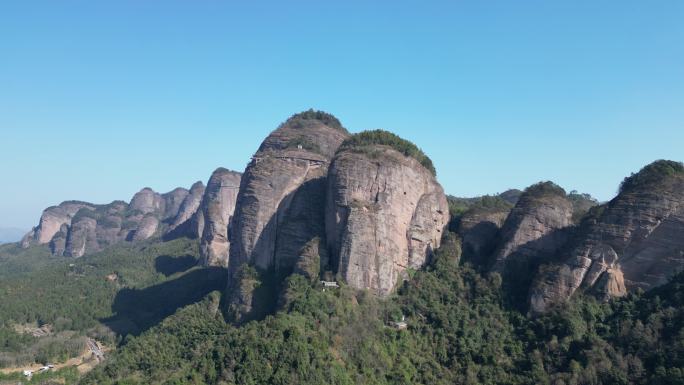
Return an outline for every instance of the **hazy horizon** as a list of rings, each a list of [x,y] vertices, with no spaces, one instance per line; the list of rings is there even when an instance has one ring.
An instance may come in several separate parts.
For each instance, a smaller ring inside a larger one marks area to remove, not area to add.
[[[112,3],[35,1],[0,3],[0,30],[3,59],[0,63],[0,117],[4,187],[0,193],[0,227],[32,228],[45,208],[69,199],[101,203],[126,199],[145,186],[163,192],[201,180],[205,182],[217,166],[242,171],[264,137],[292,114],[314,107],[335,114],[350,131],[385,128],[419,145],[432,159],[445,192],[459,197],[492,194],[550,179],[565,189],[588,193],[602,201],[612,199],[624,177],[657,159],[684,160],[684,40],[684,2],[666,1],[655,4],[618,0],[598,3],[586,1],[564,4],[533,1],[382,3],[259,2],[247,4],[123,1]]]

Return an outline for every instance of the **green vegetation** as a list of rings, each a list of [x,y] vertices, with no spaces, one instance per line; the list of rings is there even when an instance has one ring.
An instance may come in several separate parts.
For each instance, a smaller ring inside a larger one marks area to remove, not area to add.
[[[30,384],[35,385],[54,385],[69,384],[69,385],[78,383],[80,376],[76,368],[72,367],[58,369],[57,371],[52,370],[41,373],[34,374],[31,379]],[[4,374],[0,373],[0,384],[22,384],[22,381],[26,381],[25,376],[21,373]]]
[[[440,250],[432,263],[424,270],[415,272],[393,297],[383,301],[365,292],[356,292],[344,286],[339,289],[327,290],[297,274],[288,277],[279,300],[279,311],[262,320],[248,322],[238,327],[226,323],[218,311],[219,293],[212,293],[202,301],[184,308],[138,337],[129,337],[121,349],[82,380],[83,384],[465,384],[678,384],[684,383],[684,275],[679,275],[668,285],[647,294],[638,293],[605,305],[590,297],[579,296],[564,307],[542,317],[532,319],[505,307],[500,275],[483,276],[468,265],[458,266],[455,249],[451,251]],[[404,315],[409,327],[401,332],[387,325],[399,319]]]
[[[34,246],[29,249],[24,249],[20,247],[18,243],[4,244],[0,246],[0,286],[7,280],[19,274],[23,274],[43,268],[51,264],[54,261],[50,258],[51,254],[49,249],[46,245],[42,246]]]
[[[15,245],[0,245],[0,359],[0,366],[61,361],[82,351],[85,336],[119,347],[100,365],[81,379],[74,368],[40,374],[30,383],[133,384],[374,384],[684,384],[684,273],[677,275],[670,283],[646,293],[639,292],[605,304],[588,295],[576,295],[570,302],[534,319],[512,306],[512,295],[498,274],[481,273],[469,264],[459,264],[460,242],[456,234],[449,232],[427,268],[409,273],[410,279],[399,286],[396,294],[385,300],[343,285],[339,289],[322,288],[316,277],[316,259],[307,260],[283,281],[274,274],[247,267],[240,272],[238,295],[222,296],[227,276],[225,269],[196,268],[197,242],[185,239],[162,243],[152,241],[112,247],[98,254],[78,259],[50,258],[46,247],[19,248]],[[499,197],[482,197],[468,201],[468,209],[501,209],[511,206]],[[36,338],[19,330],[51,325],[51,335]],[[303,248],[301,253],[315,255],[320,239]],[[0,375],[0,382],[21,380],[20,374]],[[390,324],[405,317],[408,327],[400,331]],[[227,309],[228,319],[239,322],[227,323],[220,309]],[[250,308],[256,302],[263,308]]]
[[[342,125],[340,121],[333,115],[326,112],[312,109],[311,109],[293,115],[284,123],[295,128],[300,128],[306,126],[314,121],[318,121],[332,128],[345,132],[348,132]]]
[[[447,196],[447,200],[449,207],[449,212],[452,217],[457,217],[462,215],[469,210],[484,211],[496,211],[509,210],[514,206],[499,195],[485,195],[480,197],[470,198],[463,198],[451,196]]]
[[[458,230],[461,218],[463,215],[469,212],[473,213],[490,212],[509,212],[513,207],[513,205],[501,197],[501,195],[486,195],[481,197],[469,198],[462,198],[451,196],[447,196],[447,200],[449,208],[450,218],[449,229],[454,232]]]
[[[458,217],[464,214],[474,203],[477,198],[464,198],[448,195],[447,198],[450,216],[452,217]]]
[[[543,182],[539,182],[528,187],[524,191],[525,195],[534,197],[553,196],[560,196],[565,197],[566,193],[564,189],[554,183],[550,181],[545,181]]]
[[[568,201],[569,199],[573,206],[573,214],[572,219],[574,224],[579,224],[584,217],[588,214],[591,209],[599,204],[597,200],[590,195],[586,194],[578,193],[575,189],[567,195]]]
[[[637,173],[625,178],[621,184],[618,192],[627,192],[642,186],[648,186],[659,183],[665,179],[677,175],[684,176],[684,164],[681,162],[666,160],[658,160],[644,167]]]
[[[307,136],[299,136],[289,140],[286,146],[286,148],[294,149],[300,146],[304,149],[317,153],[321,153],[320,147]]]
[[[58,362],[82,352],[86,335],[109,344],[115,344],[128,334],[137,334],[157,323],[180,307],[196,302],[209,292],[225,286],[226,273],[222,271],[192,268],[197,262],[197,246],[195,241],[180,239],[164,243],[140,243],[133,245],[118,245],[95,255],[76,259],[50,257],[46,247],[32,247],[27,250],[20,249],[16,244],[0,246],[0,361],[0,368],[31,363]],[[35,328],[49,324],[53,330],[49,336],[38,337],[18,332],[17,328]]]
[[[430,158],[425,155],[423,151],[410,141],[401,138],[393,133],[383,130],[374,130],[357,133],[353,135],[342,143],[339,150],[348,150],[368,152],[367,146],[380,145],[388,146],[392,148],[406,156],[414,158],[434,175],[436,175],[436,171]]]

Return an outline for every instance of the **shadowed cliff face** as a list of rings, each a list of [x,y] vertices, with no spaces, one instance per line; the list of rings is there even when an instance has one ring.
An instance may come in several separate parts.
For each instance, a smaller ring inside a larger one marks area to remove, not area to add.
[[[543,255],[550,256],[555,254],[566,241],[566,232],[556,231],[572,225],[573,207],[562,189],[549,188],[550,191],[539,191],[545,189],[539,185],[535,185],[522,194],[516,205],[511,211],[501,229],[499,237],[499,245],[493,256],[493,271],[503,273],[508,258],[537,258]]]
[[[187,237],[192,239],[196,239],[202,236],[204,225],[204,216],[200,207],[205,191],[205,187],[203,183],[199,181],[192,185],[188,195],[185,197],[178,210],[178,214],[170,221],[170,225],[163,236],[165,240],[170,240],[182,237]]]
[[[530,309],[534,312],[544,312],[551,306],[566,300],[579,289],[590,290],[604,297],[621,296],[628,290],[639,288],[647,289],[663,284],[675,273],[684,269],[684,171],[671,175],[655,175],[648,182],[625,189],[614,199],[606,205],[594,209],[584,221],[578,233],[559,264],[546,266],[540,274],[530,292]]]
[[[575,225],[577,218],[581,218],[596,202],[590,195],[573,192],[567,195],[564,190],[551,182],[541,182],[527,188],[523,193],[515,197],[515,206],[509,210],[510,203],[500,195],[483,197],[470,200],[470,208],[457,218],[457,231],[462,240],[464,261],[473,263],[482,269],[500,274],[503,279],[503,286],[510,304],[522,309],[526,308],[528,291],[540,264],[553,262],[575,232]]]
[[[326,216],[327,240],[338,272],[350,286],[361,289],[370,289],[380,295],[389,295],[408,268],[417,269],[422,267],[434,249],[439,247],[443,231],[449,219],[447,201],[442,189],[431,173],[413,158],[404,155],[387,146],[368,146],[364,151],[343,150],[337,154],[329,171]]]
[[[214,266],[227,267],[229,258],[228,254],[230,245],[228,237],[229,227],[235,207],[242,174],[219,167],[212,175],[207,185],[200,207],[204,224],[200,245],[201,264],[205,266]]]
[[[509,213],[510,209],[495,209],[490,210],[471,210],[463,214],[460,218],[457,231],[462,240],[462,256],[463,260],[481,266],[487,264],[489,256],[493,253],[499,231],[501,228]]]
[[[266,138],[244,172],[231,232],[231,264],[250,263],[262,269],[273,268],[291,270],[298,256],[298,252],[304,244],[315,237],[322,235],[325,186],[325,181],[329,162],[337,148],[348,135],[346,130],[316,118],[302,118],[301,114],[292,117]]]
[[[43,211],[38,226],[25,235],[21,242],[23,247],[28,247],[30,243],[34,242],[38,244],[46,244],[50,242],[55,235],[59,232],[63,225],[69,225],[73,216],[82,208],[87,207],[93,207],[89,204],[84,202],[64,202],[58,206],[50,207]]]

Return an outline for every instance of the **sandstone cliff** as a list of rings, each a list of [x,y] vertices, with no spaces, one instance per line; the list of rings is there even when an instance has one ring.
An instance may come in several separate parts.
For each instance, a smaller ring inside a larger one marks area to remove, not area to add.
[[[197,214],[205,192],[205,187],[203,183],[199,181],[191,186],[189,193],[184,199],[179,208],[178,213],[171,224],[168,233],[172,233],[178,231],[179,235],[184,235],[193,238],[199,238],[202,234],[204,224],[203,215]]]
[[[134,195],[129,205],[130,210],[135,210],[139,211],[144,214],[155,212],[161,212],[163,208],[164,201],[160,194],[147,187],[146,187]]]
[[[86,251],[99,251],[99,246],[97,241],[96,232],[97,223],[94,218],[87,216],[81,216],[73,222],[69,229],[65,245],[64,256],[73,257],[80,257],[84,255]]]
[[[41,216],[38,226],[33,229],[23,238],[21,243],[24,248],[28,247],[31,243],[46,244],[50,242],[55,235],[59,232],[63,225],[70,225],[72,217],[82,208],[93,206],[85,202],[71,201],[66,201],[57,206],[50,207],[44,210]]]
[[[493,256],[493,271],[503,272],[508,258],[535,258],[554,255],[565,243],[567,239],[567,233],[559,230],[572,225],[573,208],[572,204],[567,198],[565,191],[551,182],[543,182],[529,187],[520,197],[517,203],[508,216],[500,232],[499,239],[499,245]]]
[[[477,266],[488,266],[490,257],[495,250],[497,238],[499,232],[514,205],[500,195],[498,196],[484,196],[472,201],[466,211],[456,217],[456,225],[452,224],[453,229],[461,237],[462,257],[464,261],[472,263]],[[516,202],[518,197],[514,197]]]
[[[552,305],[565,301],[580,288],[593,291],[604,297],[624,295],[627,290],[638,288],[648,289],[666,282],[669,277],[684,268],[684,167],[681,163],[666,161],[657,161],[645,167],[638,173],[626,179],[618,196],[607,204],[593,209],[584,221],[577,235],[559,263],[546,266],[540,274],[530,292],[529,303],[532,312],[544,312]]]
[[[243,175],[232,225],[230,252],[231,265],[236,267],[243,263],[250,263],[262,269],[276,268],[282,271],[292,270],[297,259],[299,250],[312,239],[323,234],[325,182],[329,162],[338,147],[349,134],[332,115],[316,111],[307,111],[291,117],[265,139]]]
[[[163,207],[162,214],[160,220],[171,223],[176,217],[179,214],[180,208],[185,199],[190,193],[187,189],[179,187],[167,193],[161,195],[163,203]]]
[[[191,194],[187,189],[179,188],[165,194],[159,194],[148,188],[144,188],[133,196],[130,203],[115,201],[109,204],[101,205],[75,201],[68,201],[49,208],[44,211],[37,226],[24,236],[21,244],[25,249],[33,244],[49,244],[52,254],[58,256],[80,257],[87,253],[97,252],[108,246],[119,242],[144,240],[166,231],[170,222],[180,214],[182,204]]]
[[[241,178],[241,174],[224,168],[219,168],[213,172],[205,190],[199,209],[202,213],[203,230],[200,245],[201,264],[205,266],[220,266],[227,267],[229,259],[229,251],[230,243],[228,237],[230,224],[235,208]]]
[[[360,289],[369,289],[380,295],[389,295],[408,268],[417,269],[423,266],[434,249],[439,247],[442,234],[449,219],[446,197],[431,170],[423,164],[429,162],[418,149],[392,134],[381,131],[359,134],[343,145],[331,164],[328,177],[326,220],[326,232],[332,260],[338,272],[350,286]],[[405,155],[417,153],[417,157]]]

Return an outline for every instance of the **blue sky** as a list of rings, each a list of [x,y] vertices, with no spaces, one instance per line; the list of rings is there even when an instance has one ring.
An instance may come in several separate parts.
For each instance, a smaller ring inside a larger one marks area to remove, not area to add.
[[[319,1],[36,1],[0,2],[0,178],[0,225],[28,228],[36,223],[43,208],[70,198],[102,203],[129,197],[145,185],[163,191],[205,180],[218,165],[241,171],[264,137],[291,114],[312,107],[334,113],[350,131],[386,128],[418,144],[435,162],[439,179],[449,194],[470,196],[521,188],[540,180],[553,180],[566,189],[588,192],[603,200],[611,199],[623,177],[658,158],[684,159],[684,2],[678,1]]]

